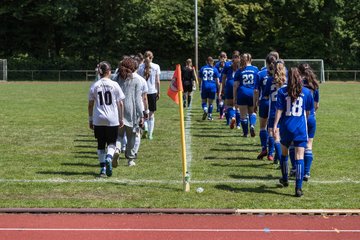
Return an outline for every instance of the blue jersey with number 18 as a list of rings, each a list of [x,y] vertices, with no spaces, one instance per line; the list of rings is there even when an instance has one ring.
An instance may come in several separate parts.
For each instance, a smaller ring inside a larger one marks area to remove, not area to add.
[[[292,103],[291,98],[288,94],[288,87],[284,86],[278,90],[277,97],[276,105],[276,109],[283,110],[282,115],[280,121],[280,132],[281,142],[302,141],[307,141],[307,126],[306,111],[310,111],[314,105],[314,101],[311,92],[307,88],[303,87],[300,96]]]

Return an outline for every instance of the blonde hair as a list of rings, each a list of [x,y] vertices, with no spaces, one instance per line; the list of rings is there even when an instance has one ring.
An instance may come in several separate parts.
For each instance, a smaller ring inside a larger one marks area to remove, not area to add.
[[[284,61],[281,59],[280,59],[275,62],[274,77],[274,78],[273,82],[278,85],[281,86],[286,82],[286,70]]]

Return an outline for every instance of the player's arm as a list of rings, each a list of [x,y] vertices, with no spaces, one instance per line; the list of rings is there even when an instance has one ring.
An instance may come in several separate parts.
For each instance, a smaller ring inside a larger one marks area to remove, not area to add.
[[[118,111],[119,117],[118,115],[119,119],[119,126],[120,128],[124,126],[123,120],[124,114],[124,105],[122,100],[121,100],[117,102]]]
[[[278,133],[279,135],[279,131],[278,124],[282,114],[283,110],[279,109],[277,109],[275,115],[274,125],[273,126],[269,126],[269,127],[273,127],[273,136],[277,136]]]
[[[89,100],[88,105],[88,111],[89,123],[89,127],[90,129],[94,129],[93,124],[93,114],[94,100]]]
[[[240,84],[240,82],[238,81],[234,81],[233,92],[233,97],[234,105],[237,105],[237,90]]]
[[[256,114],[258,106],[259,95],[259,91],[256,87],[254,90],[253,101],[254,111]]]
[[[158,74],[156,74],[155,81],[156,82],[157,96],[156,95],[157,101],[160,97],[160,75]]]

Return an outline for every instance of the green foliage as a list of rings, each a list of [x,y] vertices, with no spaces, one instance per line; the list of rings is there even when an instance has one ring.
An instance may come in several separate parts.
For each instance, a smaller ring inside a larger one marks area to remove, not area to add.
[[[132,54],[150,49],[154,52],[156,60],[164,68],[173,68],[175,63],[181,63],[186,59],[194,55],[194,0],[149,0],[145,1],[137,0],[122,1],[100,0],[41,0],[37,1],[21,0],[17,1],[3,0],[0,9],[0,58],[12,59],[22,54],[34,59],[41,59],[30,64],[39,70],[45,65],[51,69],[64,67],[62,58],[74,62],[72,69],[79,67],[78,61],[88,69],[92,69],[97,62],[105,59],[111,62],[116,62],[125,54]],[[359,25],[360,5],[359,1],[330,0],[261,0],[250,1],[238,0],[200,0],[198,4],[199,20],[199,60],[202,64],[208,55],[217,56],[222,49],[230,54],[234,50],[249,52],[256,58],[264,58],[269,51],[278,50],[283,58],[323,58],[328,68],[360,68],[360,29]],[[10,60],[9,69],[21,69],[25,64]],[[34,66],[37,61],[40,65]]]

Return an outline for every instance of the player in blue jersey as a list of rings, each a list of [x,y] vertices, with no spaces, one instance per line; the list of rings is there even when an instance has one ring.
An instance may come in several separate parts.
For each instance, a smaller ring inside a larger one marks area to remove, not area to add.
[[[259,71],[257,67],[251,65],[252,59],[250,53],[245,53],[241,55],[240,66],[241,64],[241,69],[238,70],[235,75],[233,92],[234,98],[235,103],[239,106],[240,112],[240,120],[243,131],[243,137],[248,137],[248,114],[250,121],[250,133],[252,137],[255,137],[255,133],[256,115],[253,108],[253,97],[255,85],[255,81],[257,81]]]
[[[296,175],[295,196],[300,198],[303,194],[302,187],[304,172],[304,154],[308,139],[307,124],[307,116],[309,116],[310,111],[314,106],[314,101],[310,90],[304,87],[303,88],[302,78],[298,69],[299,68],[291,68],[287,85],[279,89],[277,96],[275,120],[273,127],[273,134],[276,135],[280,132],[282,153],[280,163],[282,178],[280,178],[280,184],[285,187],[289,186],[288,179],[288,148],[292,142],[295,148]],[[278,126],[280,123],[280,129]]]
[[[268,141],[268,135],[267,124],[269,109],[269,96],[264,95],[265,91],[265,87],[268,79],[273,77],[274,71],[274,64],[278,58],[270,52],[266,58],[266,68],[258,73],[258,79],[255,83],[254,96],[253,100],[254,102],[254,112],[259,112],[260,122],[260,131],[259,133],[262,150],[256,159],[261,159],[266,156],[268,156],[268,160],[272,161],[273,159],[272,155],[268,155],[267,147]]]
[[[312,151],[313,141],[315,135],[316,129],[316,112],[319,106],[319,85],[317,81],[316,76],[308,63],[303,63],[298,66],[303,80],[304,87],[308,88],[311,92],[314,100],[314,108],[310,109],[310,114],[307,121],[308,131],[308,137],[307,148],[305,149],[304,160],[305,167],[304,174],[304,180],[307,181],[310,177],[310,171],[313,159],[313,155]]]
[[[275,117],[277,97],[278,90],[287,82],[285,65],[283,60],[280,59],[270,64],[270,72],[271,76],[268,80],[266,84],[264,92],[264,96],[269,99],[268,125],[268,135],[269,133],[268,142],[268,160],[273,161],[274,159],[274,163],[278,163],[280,160],[281,153],[280,134],[273,135],[273,128]],[[275,159],[274,156],[274,148],[275,150]]]
[[[228,61],[227,60],[227,55],[226,53],[222,51],[219,55],[219,60],[215,65],[215,67],[218,71],[220,75],[219,80],[221,86],[222,80],[222,75],[223,69],[227,66],[231,65],[232,64]],[[220,114],[220,119],[222,119],[224,115],[224,105],[223,96],[219,95],[221,96],[216,98],[217,112],[221,113]],[[219,92],[219,89],[218,90]]]
[[[199,76],[201,88],[202,108],[204,112],[203,115],[202,119],[204,120],[208,117],[208,120],[213,120],[212,116],[213,108],[213,102],[218,92],[219,86],[219,79],[220,75],[217,69],[213,66],[214,62],[213,58],[209,55],[206,62],[207,64],[201,68],[199,72]]]
[[[229,128],[233,129],[234,128],[234,124],[236,117],[236,109],[235,109],[233,93],[234,79],[236,71],[240,68],[240,58],[239,54],[233,54],[232,59],[231,65],[227,65],[223,70],[222,74],[221,93],[221,95],[223,95],[225,99],[226,113],[226,117],[227,125],[230,125],[230,119],[232,123]]]

